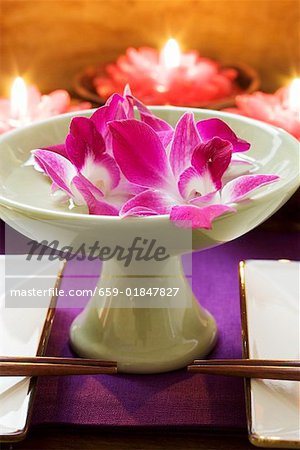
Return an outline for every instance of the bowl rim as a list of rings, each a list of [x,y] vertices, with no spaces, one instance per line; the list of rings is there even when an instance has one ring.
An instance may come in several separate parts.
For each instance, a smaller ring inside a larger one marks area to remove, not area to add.
[[[43,218],[74,219],[82,219],[92,221],[97,221],[105,219],[110,221],[129,220],[137,222],[142,221],[153,221],[165,219],[169,219],[169,214],[140,217],[126,217],[103,215],[95,215],[65,211],[57,211],[50,209],[33,206],[21,203],[15,200],[9,199],[0,194],[0,207],[8,208],[20,213],[31,214]],[[206,116],[213,116],[219,118],[232,118],[248,125],[252,125],[265,130],[273,135],[277,134],[288,142],[290,141],[295,147],[300,145],[297,139],[283,129],[255,119],[229,112],[191,107],[184,107],[156,105],[148,106],[148,108],[153,111],[165,110],[183,112],[189,111],[203,114]],[[4,133],[0,138],[0,146],[13,137],[17,136],[25,131],[42,127],[50,123],[62,121],[78,116],[87,116],[92,114],[97,108],[70,112],[32,123],[20,128]],[[287,186],[291,186],[290,190],[291,194],[300,186],[300,171],[291,179],[281,180],[273,185],[272,190],[264,191],[254,195],[250,200],[263,201],[274,195],[277,191],[282,190]],[[253,202],[243,202],[239,203],[232,203],[228,205],[233,207],[238,211],[242,210],[248,207]],[[217,221],[221,220],[226,216],[234,213],[229,212],[215,219]]]

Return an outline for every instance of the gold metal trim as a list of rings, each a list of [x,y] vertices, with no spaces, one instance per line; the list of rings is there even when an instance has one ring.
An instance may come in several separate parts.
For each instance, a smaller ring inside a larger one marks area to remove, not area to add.
[[[244,380],[246,404],[246,410],[249,442],[258,447],[281,448],[300,449],[300,441],[288,441],[270,437],[263,437],[253,432],[251,405],[251,380],[248,378]],[[241,261],[239,264],[239,274],[240,296],[241,318],[242,332],[242,336],[243,358],[247,359],[250,357],[247,312],[246,289],[245,271],[246,261]]]
[[[15,432],[8,434],[4,435],[0,435],[0,443],[15,443],[24,440],[28,432],[32,416],[33,410],[33,405],[36,392],[37,381],[37,377],[32,377],[29,386],[28,390],[29,396],[28,409],[27,416],[24,428]],[[42,356],[45,354],[53,322],[55,315],[57,300],[58,300],[57,296],[53,296],[50,301],[46,317],[39,342],[37,351],[36,356]],[[66,264],[65,262],[62,268],[59,272],[56,279],[55,288],[59,289],[63,275]]]

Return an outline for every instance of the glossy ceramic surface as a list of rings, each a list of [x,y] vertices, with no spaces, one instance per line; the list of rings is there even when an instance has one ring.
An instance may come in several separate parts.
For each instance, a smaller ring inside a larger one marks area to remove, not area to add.
[[[245,357],[255,358],[300,360],[300,343],[299,339],[300,325],[300,263],[284,261],[267,261],[249,260],[241,267],[243,324]],[[265,380],[250,380],[246,385],[248,414],[249,436],[252,443],[257,446],[268,447],[300,448],[300,385],[297,381]]]
[[[5,302],[5,261],[8,257],[0,254],[0,354],[3,356],[28,356],[43,355],[46,348],[48,337],[50,333],[54,312],[49,306],[55,306],[55,300],[49,296],[44,299],[48,306],[41,308],[8,308]],[[29,413],[32,403],[35,387],[35,382],[33,378],[25,377],[0,377],[0,442],[10,442],[17,441],[24,438],[28,427]],[[56,261],[51,263],[51,268],[47,275],[52,273],[50,281],[48,277],[47,286],[54,287],[57,282],[57,277],[62,265]],[[28,279],[24,278],[22,282],[20,278],[16,284],[20,290],[28,288]],[[24,256],[13,256],[15,261],[17,257],[19,263],[24,260]],[[32,277],[30,283],[31,287],[35,286]]]

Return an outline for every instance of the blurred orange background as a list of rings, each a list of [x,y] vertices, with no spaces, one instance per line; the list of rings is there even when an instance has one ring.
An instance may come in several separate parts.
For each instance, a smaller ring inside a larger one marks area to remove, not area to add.
[[[300,44],[300,4],[298,0],[102,0],[0,0],[1,10],[0,24],[1,42],[0,57],[1,69],[1,94],[7,94],[13,77],[20,73],[29,82],[37,83],[40,89],[44,92],[58,88],[65,88],[71,90],[73,76],[80,70],[87,65],[112,61],[129,46],[151,46],[160,48],[170,36],[175,37],[179,42],[183,50],[196,48],[203,55],[215,58],[225,64],[239,62],[250,64],[258,71],[262,79],[262,88],[271,91],[286,83],[299,73]]]

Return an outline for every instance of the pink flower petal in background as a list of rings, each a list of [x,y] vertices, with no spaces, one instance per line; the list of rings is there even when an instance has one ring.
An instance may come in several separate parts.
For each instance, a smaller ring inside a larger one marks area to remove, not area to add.
[[[131,182],[145,187],[162,188],[169,185],[171,173],[166,153],[164,148],[159,138],[153,129],[146,124],[136,120],[128,119],[129,120],[114,121],[109,124],[113,140],[113,152],[116,160],[126,178]]]
[[[227,183],[223,188],[221,193],[222,203],[233,203],[238,202],[248,197],[250,193],[259,188],[279,180],[279,177],[275,175],[246,175],[237,178]]]
[[[195,149],[192,156],[192,164],[199,174],[206,178],[209,176],[214,184],[216,189],[220,189],[222,186],[221,180],[223,175],[230,163],[232,152],[232,146],[230,142],[216,137],[205,143],[200,143]]]
[[[174,222],[176,226],[184,228],[191,228],[195,229],[199,228],[210,229],[212,228],[212,221],[223,214],[231,212],[236,212],[234,208],[224,205],[211,205],[200,207],[189,205],[184,206],[174,206],[171,211],[170,215],[170,219]]]
[[[193,152],[193,151],[198,144],[200,144],[201,140],[195,124],[194,117],[193,113],[187,112],[180,118],[176,126],[170,152],[170,162],[173,172],[176,177],[186,169],[190,164]]]
[[[123,217],[133,215],[139,215],[138,211],[142,211],[146,208],[149,212],[150,209],[155,214],[169,214],[171,207],[177,203],[175,199],[166,193],[158,190],[147,190],[137,195],[125,203],[120,212],[120,215]]]
[[[223,121],[217,118],[212,118],[197,122],[197,128],[203,141],[205,142],[215,137],[218,137],[225,140],[229,141],[232,145],[232,152],[243,152],[249,150],[250,146],[250,143],[238,137],[230,127]]]
[[[51,92],[49,95],[50,101],[51,99],[53,113],[61,114],[67,112],[69,108],[71,103],[71,99],[70,96],[67,91],[61,89]]]

